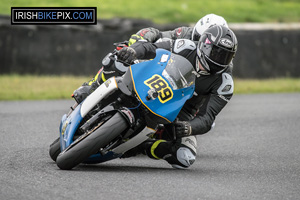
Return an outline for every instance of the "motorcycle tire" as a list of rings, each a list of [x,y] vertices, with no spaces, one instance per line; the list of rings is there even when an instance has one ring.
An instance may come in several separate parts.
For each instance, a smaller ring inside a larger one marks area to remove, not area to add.
[[[60,138],[58,138],[50,145],[49,154],[50,156],[53,161],[57,161],[56,160],[61,151],[60,146]]]
[[[73,168],[84,161],[90,156],[98,152],[99,150],[107,145],[128,127],[127,121],[124,118],[120,113],[117,113],[97,129],[86,137],[74,142],[73,146],[72,144],[66,149],[59,154],[56,160],[57,165],[60,169],[65,170],[69,170]]]

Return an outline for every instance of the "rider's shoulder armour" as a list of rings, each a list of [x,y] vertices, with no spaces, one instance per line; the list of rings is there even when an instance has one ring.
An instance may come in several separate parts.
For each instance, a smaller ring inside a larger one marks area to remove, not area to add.
[[[177,39],[177,41],[176,39],[173,47],[173,51],[176,53],[179,53],[184,50],[191,50],[191,51],[196,49],[196,45],[192,40],[184,39]]]
[[[217,92],[220,95],[228,95],[233,93],[234,87],[234,83],[231,75],[227,73],[222,73],[222,83],[218,89]]]

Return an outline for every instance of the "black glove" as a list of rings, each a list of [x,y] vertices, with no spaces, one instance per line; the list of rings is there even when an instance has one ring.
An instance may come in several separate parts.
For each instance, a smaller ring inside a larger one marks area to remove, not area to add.
[[[182,137],[189,136],[192,134],[192,128],[190,123],[186,121],[178,121],[174,123],[176,136],[178,137]]]
[[[125,64],[129,64],[129,65],[133,63],[133,61],[137,59],[136,56],[136,52],[133,48],[129,47],[125,47],[121,49],[118,53],[118,58],[119,60],[124,62]]]

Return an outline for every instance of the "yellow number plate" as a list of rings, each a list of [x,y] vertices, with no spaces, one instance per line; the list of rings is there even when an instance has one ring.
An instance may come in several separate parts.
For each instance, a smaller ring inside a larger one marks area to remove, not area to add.
[[[145,85],[146,85],[152,89],[152,88],[156,90],[157,91],[159,95],[158,96],[160,102],[163,103],[167,102],[168,101],[173,98],[173,94],[172,90],[169,86],[167,82],[159,75],[155,74],[157,75],[154,75],[150,78],[145,81],[144,80]]]

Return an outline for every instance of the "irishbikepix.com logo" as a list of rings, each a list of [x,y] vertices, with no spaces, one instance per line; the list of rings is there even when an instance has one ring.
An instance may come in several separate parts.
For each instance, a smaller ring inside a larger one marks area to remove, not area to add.
[[[85,24],[97,24],[97,7],[11,7],[11,24],[16,25],[20,24],[22,25],[29,24],[44,25],[71,24],[78,24],[76,25]]]

